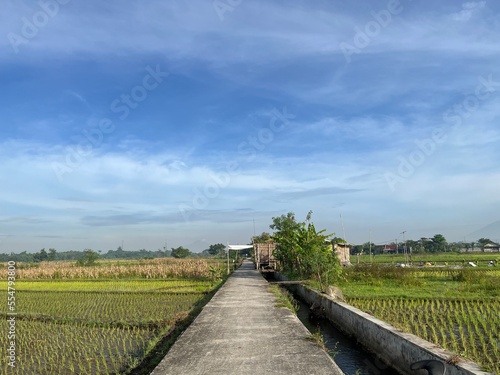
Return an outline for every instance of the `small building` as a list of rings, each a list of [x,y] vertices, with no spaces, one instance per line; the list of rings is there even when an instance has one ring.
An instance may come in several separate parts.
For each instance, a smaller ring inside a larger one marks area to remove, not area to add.
[[[271,241],[270,242],[260,243],[253,243],[254,253],[254,260],[256,268],[260,270],[265,269],[275,269],[277,263],[273,253],[276,247],[276,243]]]
[[[350,258],[350,253],[351,245],[347,243],[332,243],[332,249],[338,258],[341,265],[343,266],[347,266],[351,265]]]
[[[382,248],[382,253],[385,254],[395,254],[398,252],[398,248],[397,244],[393,244],[388,244],[384,245],[383,250]]]
[[[483,251],[486,252],[500,252],[500,245],[497,243],[492,242],[485,244],[483,247]]]
[[[487,253],[500,252],[500,245],[497,243],[493,242],[489,242],[483,245],[482,244],[478,242],[472,243],[474,244],[465,243],[465,247],[460,250],[460,252],[465,253],[478,253],[483,252]]]

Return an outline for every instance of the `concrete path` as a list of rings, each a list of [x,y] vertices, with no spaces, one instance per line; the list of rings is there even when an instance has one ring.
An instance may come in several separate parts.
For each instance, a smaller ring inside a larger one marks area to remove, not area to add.
[[[245,262],[225,283],[190,326],[179,338],[151,375],[170,375],[221,374],[242,375],[249,374],[256,375],[273,374],[300,375],[343,374],[327,353],[316,344],[307,339],[309,332],[289,309],[275,307],[276,301],[274,294],[268,291],[268,283],[254,268],[252,262]]]

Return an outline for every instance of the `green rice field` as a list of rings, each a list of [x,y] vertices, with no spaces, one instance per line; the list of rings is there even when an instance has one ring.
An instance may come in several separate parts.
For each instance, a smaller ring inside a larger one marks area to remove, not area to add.
[[[43,264],[38,267],[29,267],[21,269],[15,282],[15,367],[9,366],[9,346],[0,345],[0,374],[35,374],[39,375],[78,374],[128,374],[142,366],[145,359],[158,349],[160,342],[170,335],[175,326],[185,320],[195,307],[207,301],[213,291],[222,283],[225,265],[221,263],[206,264],[199,260],[184,260],[159,262],[155,260],[151,265],[146,262],[121,266],[101,264],[93,269],[79,269],[70,264]],[[7,302],[0,305],[0,314],[4,317],[0,322],[0,331],[5,333],[9,330]],[[92,277],[99,274],[108,276],[113,274],[109,268],[120,271],[118,278]],[[1,288],[1,300],[7,301],[7,288]],[[159,275],[173,275],[166,278]],[[192,275],[187,274],[186,270],[190,270]]]
[[[459,269],[450,267],[401,268],[384,265],[359,265],[346,270],[345,279],[340,284],[348,303],[406,332],[411,333],[451,351],[460,357],[476,362],[486,371],[500,375],[500,267],[466,268]],[[460,361],[459,357],[451,360]]]

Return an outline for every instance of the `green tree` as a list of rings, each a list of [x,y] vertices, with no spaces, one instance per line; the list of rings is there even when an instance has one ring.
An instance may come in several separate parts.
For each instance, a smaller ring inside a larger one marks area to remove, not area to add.
[[[272,237],[277,244],[274,253],[275,258],[280,264],[283,270],[291,272],[298,271],[300,274],[301,266],[301,262],[299,245],[298,240],[298,232],[300,228],[300,224],[296,221],[294,213],[290,212],[286,215],[282,215],[279,217],[272,217],[273,223],[269,227],[275,231]]]
[[[191,254],[190,250],[181,246],[177,247],[179,248],[172,248],[171,251],[171,256],[175,258],[184,258],[188,257]]]
[[[266,243],[272,241],[272,235],[267,232],[263,232],[263,233],[259,235],[253,236],[251,242],[254,243]]]
[[[459,242],[450,242],[452,243],[448,243],[448,247],[450,251],[455,252],[460,252],[460,250],[464,248],[463,243]]]
[[[446,251],[447,247],[447,242],[445,237],[441,234],[436,234],[432,239],[432,251],[435,252],[442,252]]]
[[[370,250],[373,255],[375,251],[375,247],[376,245],[372,242],[367,242],[362,245],[362,249],[364,254],[370,254]]]
[[[339,276],[341,269],[337,258],[334,254],[328,240],[330,236],[325,234],[325,230],[316,231],[314,224],[310,221],[311,217],[311,211],[306,218],[307,225],[301,225],[299,233],[299,246],[302,251],[304,269],[304,273],[307,278],[312,278],[319,282],[322,290],[325,290],[329,283]]]
[[[90,249],[85,249],[83,252],[83,257],[77,260],[76,265],[79,266],[94,266],[96,263],[97,259],[99,259],[100,255],[96,252]]]
[[[418,241],[408,239],[406,242],[406,248],[409,254],[410,253],[414,253],[418,252],[420,245]]]
[[[362,254],[364,249],[363,250],[363,245],[353,245],[351,249],[351,254],[354,255],[358,254]],[[333,244],[333,241],[332,242]]]
[[[295,274],[302,278],[310,279],[314,279],[319,282],[322,289],[341,274],[342,270],[337,258],[333,253],[329,239],[332,236],[325,234],[325,230],[317,231],[311,220],[312,213],[311,211],[307,214],[305,222],[297,222],[294,213],[291,212],[286,215],[273,218],[273,223],[269,226],[275,231],[272,237],[276,243],[275,256],[283,270]]]
[[[55,261],[56,259],[56,253],[57,253],[56,249],[52,248],[50,248],[49,251],[47,260],[50,261]]]
[[[419,241],[419,245],[418,250],[419,253],[432,252],[433,252],[433,240],[429,238],[423,237],[421,237]]]
[[[221,243],[216,244],[210,245],[207,251],[211,256],[218,256],[223,257],[226,255],[225,248],[227,247],[223,244]]]
[[[371,253],[374,254],[376,249],[376,245],[372,242],[370,247],[370,242],[367,242],[361,245],[356,245],[352,246],[351,250],[351,254],[355,255],[356,254],[370,254],[370,250],[371,248]],[[335,238],[330,241],[333,243],[343,243],[347,242],[340,238],[335,237]]]
[[[331,240],[332,243],[346,243],[348,242],[343,239],[344,238],[337,237],[333,237]]]
[[[46,248],[42,248],[39,253],[35,253],[34,258],[35,261],[38,262],[44,261],[48,260],[48,255],[45,249]]]

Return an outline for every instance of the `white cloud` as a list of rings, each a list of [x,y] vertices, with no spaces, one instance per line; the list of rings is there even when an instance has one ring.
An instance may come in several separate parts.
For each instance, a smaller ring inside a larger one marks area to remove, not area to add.
[[[486,1],[479,1],[475,2],[467,2],[462,4],[462,10],[456,13],[453,13],[451,16],[453,20],[463,22],[469,21],[473,15],[481,10],[486,5]]]
[[[147,2],[70,2],[16,54],[6,38],[0,39],[0,63],[7,86],[3,93],[0,153],[1,215],[6,241],[19,241],[24,230],[38,237],[82,244],[93,237],[112,244],[121,236],[152,236],[160,244],[167,233],[181,245],[183,237],[196,244],[214,240],[229,228],[244,233],[252,215],[264,221],[282,212],[295,211],[301,215],[312,209],[322,224],[336,226],[331,213],[341,208],[359,230],[375,222],[387,233],[404,223],[418,227],[424,220],[431,227],[444,218],[458,226],[453,216],[467,215],[477,223],[496,209],[499,203],[491,186],[498,186],[498,102],[496,92],[454,126],[442,117],[475,91],[480,76],[500,77],[498,68],[500,25],[495,3],[404,3],[404,9],[347,65],[338,43],[352,40],[357,29],[373,18],[373,3],[366,1],[353,5],[343,2],[243,2],[221,22],[210,1],[168,2],[155,0]],[[141,82],[144,66],[153,61],[172,73],[167,83],[123,121],[114,118],[115,130],[59,180],[51,165],[55,162],[65,164],[77,137],[100,116],[116,115],[108,110],[110,102]],[[399,162],[419,150],[417,143],[428,138],[441,126],[447,136],[392,193],[382,175],[388,171],[397,172]],[[39,5],[35,2],[8,1],[1,4],[0,33],[21,32],[22,17],[31,17]],[[286,106],[296,119],[249,153],[241,152],[238,145],[258,136],[270,123],[269,109]],[[189,222],[179,219],[179,204],[191,205],[199,191],[210,196],[203,207],[194,209]],[[219,183],[217,193],[202,192]],[[227,174],[232,161],[239,170]],[[482,180],[492,181],[491,185],[474,186]]]

